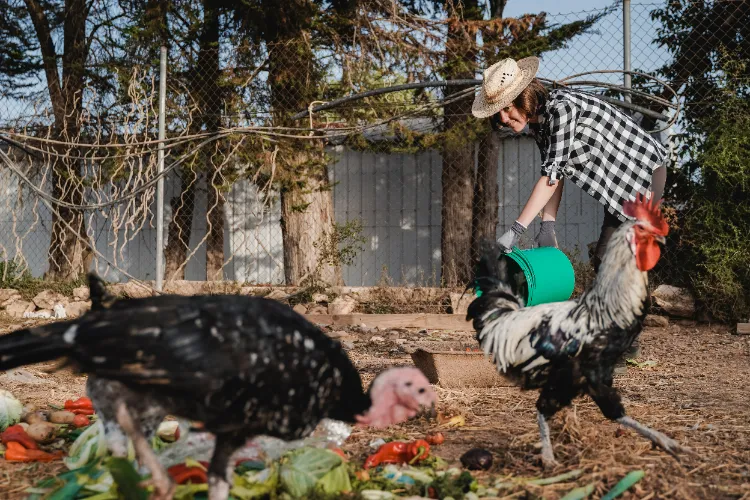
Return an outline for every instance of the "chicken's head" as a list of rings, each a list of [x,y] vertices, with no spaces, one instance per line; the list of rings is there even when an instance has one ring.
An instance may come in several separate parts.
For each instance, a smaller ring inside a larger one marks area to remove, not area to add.
[[[359,423],[375,427],[385,427],[399,423],[415,416],[421,409],[434,408],[437,398],[436,393],[423,373],[417,367],[403,367],[389,369],[376,377],[371,386],[369,393],[372,404],[369,410],[363,415],[358,415],[357,419]]]
[[[627,239],[635,258],[638,269],[645,272],[650,270],[656,265],[661,253],[659,243],[663,244],[669,229],[668,225],[659,207],[660,203],[653,204],[651,200],[642,195],[638,194],[635,201],[627,201],[623,203],[624,214],[636,218],[633,228],[628,232]]]

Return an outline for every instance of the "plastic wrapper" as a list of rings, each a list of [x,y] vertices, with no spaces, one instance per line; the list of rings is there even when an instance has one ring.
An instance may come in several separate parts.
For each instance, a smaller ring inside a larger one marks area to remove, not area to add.
[[[323,419],[310,436],[302,440],[288,441],[266,436],[259,436],[249,441],[233,455],[232,461],[249,460],[275,460],[290,451],[305,447],[312,447],[323,448],[332,446],[340,447],[352,432],[352,427],[343,422],[329,419]],[[210,461],[215,444],[214,436],[206,432],[188,432],[187,426],[180,421],[180,438],[173,444],[159,451],[157,455],[161,463],[166,467],[182,463],[188,458],[200,461]]]

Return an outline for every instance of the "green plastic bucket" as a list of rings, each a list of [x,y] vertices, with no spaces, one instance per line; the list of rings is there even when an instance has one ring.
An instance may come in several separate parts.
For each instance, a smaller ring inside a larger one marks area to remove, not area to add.
[[[541,247],[524,250],[514,247],[512,252],[500,257],[509,259],[519,267],[525,276],[526,284],[526,305],[529,306],[547,303],[564,301],[569,299],[573,292],[575,284],[575,274],[572,264],[566,255],[559,249],[552,247]]]

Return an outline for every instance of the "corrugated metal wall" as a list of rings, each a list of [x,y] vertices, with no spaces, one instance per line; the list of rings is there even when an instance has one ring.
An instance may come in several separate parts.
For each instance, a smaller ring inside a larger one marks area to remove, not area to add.
[[[441,199],[441,156],[436,150],[414,154],[392,154],[352,151],[339,146],[331,149],[335,160],[328,173],[335,184],[333,191],[336,219],[340,224],[353,219],[362,219],[365,248],[344,271],[345,283],[351,286],[376,285],[385,275],[393,284],[430,285],[440,283]],[[225,279],[262,284],[284,282],[279,199],[262,200],[255,185],[244,179],[236,183],[227,194],[225,234]],[[35,197],[25,194],[19,202],[17,180],[8,172],[3,172],[4,195],[0,197],[0,250],[5,250],[5,259],[20,250],[34,275],[39,276],[47,269],[47,248],[50,236],[51,216],[41,204],[34,211]],[[518,216],[539,175],[540,158],[536,145],[530,137],[510,137],[502,140],[498,171],[500,200],[498,234],[502,234]],[[153,205],[145,223],[126,240],[122,236],[115,242],[110,220],[98,215],[91,218],[98,249],[130,273],[141,279],[152,279],[155,266],[155,210]],[[582,260],[587,258],[586,246],[597,239],[603,213],[601,206],[575,186],[567,183],[558,218],[558,241],[562,247],[571,250],[580,247]],[[205,280],[206,189],[204,181],[199,181],[191,237],[192,256],[185,269],[185,279]],[[171,176],[166,179],[165,200],[179,195],[179,178]],[[101,262],[98,269],[111,280],[127,279]],[[529,247],[538,229],[538,218],[521,241]],[[165,227],[171,217],[171,209],[168,202],[165,208]]]
[[[389,154],[353,151],[340,148],[335,153],[337,160],[332,166],[330,175],[335,184],[334,203],[337,222],[344,223],[348,220],[362,219],[366,241],[364,251],[344,271],[345,283],[351,286],[369,286],[377,284],[384,274],[395,284],[432,285],[440,282],[441,194],[441,175],[442,161],[438,151],[430,151],[417,154]],[[498,164],[499,194],[498,235],[505,231],[519,215],[534,185],[540,177],[540,156],[535,142],[529,137],[503,138]],[[567,183],[558,215],[557,232],[560,246],[572,252],[578,247],[581,260],[588,260],[587,245],[597,239],[603,216],[603,207],[571,183]],[[522,245],[531,246],[538,229],[538,218],[522,239]]]

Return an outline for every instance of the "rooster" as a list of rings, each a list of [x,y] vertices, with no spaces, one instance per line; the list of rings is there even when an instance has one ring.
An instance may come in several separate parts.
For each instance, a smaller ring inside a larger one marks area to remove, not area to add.
[[[626,415],[618,392],[612,387],[614,366],[620,356],[625,352],[640,333],[647,308],[648,290],[647,272],[656,265],[668,226],[658,207],[639,195],[635,201],[626,201],[623,206],[625,214],[636,219],[622,224],[611,238],[594,284],[577,300],[523,307],[522,301],[510,285],[505,260],[497,258],[503,251],[495,244],[485,244],[475,271],[474,289],[482,293],[469,306],[466,320],[473,320],[476,337],[485,353],[493,360],[499,372],[524,389],[541,389],[536,405],[539,431],[541,436],[543,465],[549,468],[557,465],[550,439],[548,420],[579,395],[590,395],[604,416],[634,430],[671,454],[692,452],[667,436],[644,425]]]
[[[216,445],[209,467],[209,499],[227,499],[231,480],[230,456],[249,439],[260,434],[292,441],[309,435],[323,418],[379,427],[398,423],[415,416],[422,408],[434,408],[436,396],[425,375],[415,367],[392,368],[378,375],[365,393],[360,376],[340,344],[284,304],[268,299],[234,295],[190,296],[163,295],[156,297],[114,300],[106,295],[104,285],[95,275],[89,275],[92,309],[79,319],[15,331],[0,338],[0,370],[65,357],[81,372],[89,374],[87,390],[104,425],[108,443],[114,455],[126,455],[127,437],[131,439],[139,461],[151,471],[156,498],[171,498],[175,487],[150,447],[147,440],[167,413],[199,422],[216,436]]]

